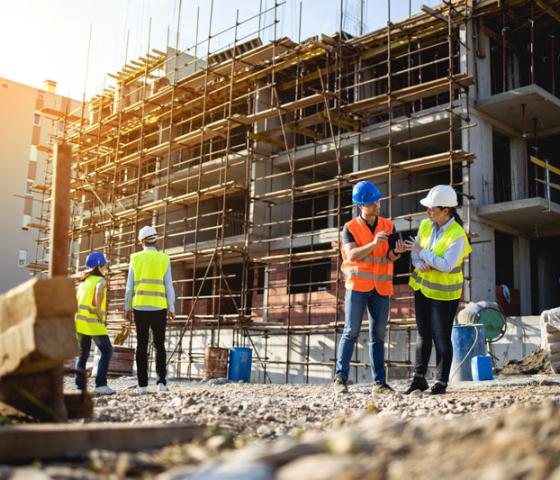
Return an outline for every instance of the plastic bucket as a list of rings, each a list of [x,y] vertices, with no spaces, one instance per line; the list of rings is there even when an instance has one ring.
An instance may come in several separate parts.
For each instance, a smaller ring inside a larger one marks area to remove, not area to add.
[[[249,348],[232,348],[230,352],[230,361],[228,377],[229,381],[239,381],[250,382],[252,362],[252,350]]]
[[[453,347],[453,358],[451,368],[451,376],[450,381],[453,383],[461,381],[472,381],[471,359],[476,356],[482,355],[486,355],[486,349],[484,327],[482,324],[474,324],[470,325],[453,325],[451,338]]]

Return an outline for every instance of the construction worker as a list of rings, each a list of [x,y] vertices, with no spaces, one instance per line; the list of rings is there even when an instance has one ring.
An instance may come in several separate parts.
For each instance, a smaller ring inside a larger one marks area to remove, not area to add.
[[[138,394],[148,394],[148,353],[149,332],[151,329],[156,355],[157,388],[159,392],[167,392],[165,337],[166,322],[175,318],[174,308],[175,296],[172,280],[170,260],[168,255],[156,249],[157,232],[153,226],[145,226],[139,231],[138,239],[143,247],[143,251],[135,253],[131,256],[125,295],[125,317],[129,323],[134,319],[137,335],[136,359],[138,380]]]
[[[97,369],[94,393],[101,395],[110,395],[116,392],[107,385],[107,373],[112,353],[112,345],[108,335],[106,323],[106,302],[107,286],[104,273],[107,262],[102,252],[91,252],[86,259],[86,271],[81,280],[77,290],[77,300],[78,306],[75,318],[75,323],[80,350],[80,355],[77,362],[77,369],[85,370],[91,347],[92,340],[100,350],[101,354]],[[77,375],[75,380],[78,390],[84,388],[82,375]]]
[[[429,218],[422,221],[415,239],[405,240],[405,247],[410,250],[414,270],[411,275],[409,283],[415,293],[415,308],[417,329],[416,356],[413,381],[405,393],[410,393],[415,390],[428,390],[428,384],[425,378],[432,349],[432,338],[436,347],[437,380],[431,388],[431,394],[444,394],[447,388],[452,360],[453,350],[451,339],[452,326],[462,292],[463,286],[462,264],[465,258],[472,250],[463,227],[463,223],[455,208],[458,204],[456,191],[449,185],[438,185],[431,189],[428,195],[419,202],[428,208],[427,214]]]
[[[348,393],[347,383],[351,358],[356,340],[360,332],[364,312],[367,308],[369,320],[369,351],[374,382],[373,393],[386,393],[394,391],[386,382],[384,348],[385,334],[389,310],[389,298],[393,291],[393,262],[399,258],[401,253],[405,251],[404,244],[393,235],[389,241],[390,234],[395,233],[394,225],[389,219],[379,216],[381,192],[371,181],[361,181],[353,187],[352,202],[359,207],[360,214],[345,225],[342,233],[343,241],[341,251],[343,260],[342,269],[346,279],[345,310],[345,324],[338,348],[334,387],[337,392]]]

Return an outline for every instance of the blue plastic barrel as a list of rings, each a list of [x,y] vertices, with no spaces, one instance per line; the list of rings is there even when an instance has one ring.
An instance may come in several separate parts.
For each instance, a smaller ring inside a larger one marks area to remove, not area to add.
[[[451,338],[453,347],[453,358],[451,368],[451,382],[466,381],[472,381],[471,360],[474,356],[482,355],[486,355],[486,349],[484,327],[482,324],[474,324],[470,325],[453,325]]]
[[[479,355],[472,357],[471,364],[472,376],[474,381],[478,381],[493,380],[492,361],[489,355]]]
[[[229,381],[239,381],[250,382],[252,362],[252,350],[249,348],[244,348],[239,347],[230,349],[230,357],[228,377]]]

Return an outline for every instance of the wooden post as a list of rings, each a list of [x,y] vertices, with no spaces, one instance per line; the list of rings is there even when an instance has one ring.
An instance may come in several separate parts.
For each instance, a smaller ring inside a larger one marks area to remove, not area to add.
[[[51,217],[50,222],[51,226],[49,260],[49,277],[60,276],[66,276],[68,272],[69,242],[68,232],[70,227],[70,191],[71,169],[72,149],[71,145],[63,143],[57,143],[54,148],[53,173],[51,204]],[[67,419],[67,413],[64,402],[63,389],[63,366],[61,365],[52,369],[51,373],[53,410],[63,419]]]
[[[50,249],[49,256],[49,277],[60,275],[67,275],[68,269],[69,243],[68,233],[70,225],[70,191],[72,147],[68,144],[55,144],[54,152],[52,192]]]

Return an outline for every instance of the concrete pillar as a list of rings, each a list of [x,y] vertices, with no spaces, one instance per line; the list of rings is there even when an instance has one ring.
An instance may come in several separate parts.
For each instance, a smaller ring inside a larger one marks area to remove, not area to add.
[[[476,302],[481,300],[494,301],[496,297],[495,290],[496,277],[495,276],[495,252],[494,229],[482,223],[473,220],[472,225],[472,231],[477,234],[476,238],[472,242],[473,251],[470,256],[471,270],[471,284],[472,300]]]
[[[518,200],[526,198],[527,194],[525,185],[526,153],[524,140],[520,138],[511,138],[510,141],[511,175],[512,195],[512,200]]]
[[[471,20],[460,27],[460,38],[463,43],[460,47],[460,73],[467,73],[475,78],[475,83],[470,90],[470,100],[474,102],[479,99],[487,97],[491,95],[491,78],[490,55],[490,41],[488,36],[484,35],[481,31],[480,24],[475,24],[476,20]],[[469,49],[465,48],[464,44],[468,45]],[[477,36],[474,39],[473,34]]]
[[[514,246],[514,287],[520,289],[520,315],[531,315],[531,293],[532,295],[531,273],[530,242],[527,238],[517,237],[514,241],[513,248]]]
[[[476,114],[476,111],[471,110],[470,115],[471,123],[476,123],[476,127],[462,130],[462,148],[475,154],[476,158],[470,168],[471,184],[471,194],[475,197],[474,202],[474,206],[485,205],[493,202],[493,163],[492,140],[492,125],[488,122]]]

